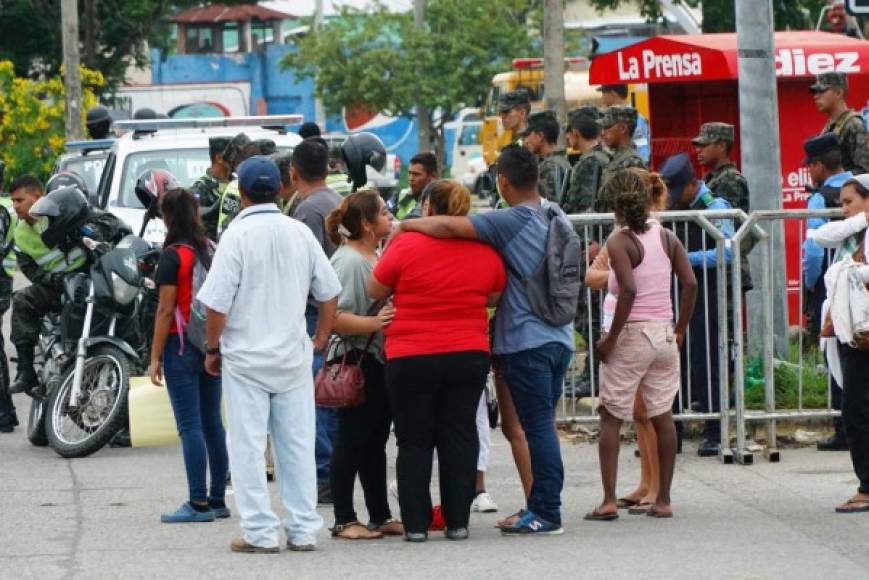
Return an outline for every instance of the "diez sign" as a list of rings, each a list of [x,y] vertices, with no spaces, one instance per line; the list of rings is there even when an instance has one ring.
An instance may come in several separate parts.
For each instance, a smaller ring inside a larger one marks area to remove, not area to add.
[[[638,55],[626,55],[621,52],[617,53],[617,62],[619,78],[623,81],[648,82],[659,80],[678,80],[696,78],[702,78],[704,73],[703,59],[700,52],[692,51],[677,53],[658,54],[653,49],[645,49]],[[831,72],[854,73],[861,72],[858,52],[846,51],[830,53],[822,52],[805,53],[804,49],[778,49],[774,57],[777,77],[790,77],[813,76]]]

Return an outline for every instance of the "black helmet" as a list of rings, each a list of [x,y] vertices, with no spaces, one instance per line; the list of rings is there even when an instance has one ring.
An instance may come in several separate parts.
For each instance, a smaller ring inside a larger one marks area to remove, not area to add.
[[[180,186],[174,176],[168,170],[162,169],[148,169],[139,175],[135,185],[134,191],[141,204],[154,215],[160,217],[159,204],[160,200],[164,194]]]
[[[58,173],[49,178],[45,185],[45,191],[48,193],[60,189],[70,187],[79,188],[87,197],[88,193],[87,185],[82,177],[73,171],[66,170]]]
[[[30,209],[30,215],[36,218],[48,217],[49,225],[41,236],[44,243],[49,247],[57,247],[67,238],[75,227],[87,216],[89,211],[87,198],[84,193],[75,187],[66,187],[52,191],[38,200]]]
[[[367,181],[366,165],[369,165],[379,172],[383,169],[386,163],[386,150],[384,144],[376,135],[366,132],[360,132],[347,137],[341,147],[343,158],[355,189],[364,186]]]
[[[108,136],[112,122],[112,118],[108,109],[100,104],[87,110],[86,121],[86,125],[88,133],[92,139],[102,139]]]
[[[133,120],[148,120],[157,119],[158,117],[157,113],[152,109],[147,107],[143,107],[136,110],[133,115]]]

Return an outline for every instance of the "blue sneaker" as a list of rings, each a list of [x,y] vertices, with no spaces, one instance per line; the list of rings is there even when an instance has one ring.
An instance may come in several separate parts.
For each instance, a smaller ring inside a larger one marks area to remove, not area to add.
[[[561,525],[550,522],[530,511],[526,511],[518,521],[513,525],[500,528],[503,535],[559,535],[565,533]]]
[[[161,515],[161,523],[189,523],[212,522],[215,520],[215,512],[210,509],[204,512],[197,511],[189,502],[186,502],[173,513],[165,513]]]

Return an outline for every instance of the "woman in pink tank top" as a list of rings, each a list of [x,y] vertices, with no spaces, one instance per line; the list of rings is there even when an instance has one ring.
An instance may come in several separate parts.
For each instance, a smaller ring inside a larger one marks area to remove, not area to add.
[[[684,248],[670,232],[649,221],[649,197],[645,180],[635,172],[622,170],[608,182],[600,194],[613,199],[617,224],[624,227],[609,239],[606,246],[610,259],[609,291],[617,297],[610,330],[596,345],[601,363],[601,427],[599,450],[604,498],[602,503],[585,517],[592,520],[612,520],[618,518],[615,490],[619,447],[619,432],[622,421],[631,419],[638,388],[642,383],[645,406],[656,433],[660,468],[658,493],[655,504],[646,514],[655,517],[671,517],[670,490],[676,454],[676,435],[671,406],[680,384],[679,349],[696,301],[697,283]],[[680,281],[681,293],[679,318],[674,329],[670,287],[673,272]]]

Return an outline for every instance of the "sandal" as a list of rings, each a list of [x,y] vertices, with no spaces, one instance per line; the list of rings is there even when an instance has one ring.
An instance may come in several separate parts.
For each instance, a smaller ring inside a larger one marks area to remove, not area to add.
[[[525,514],[526,510],[525,509],[522,509],[502,520],[497,522],[494,527],[498,529],[508,528],[514,526],[517,521]]]
[[[641,500],[639,500],[627,497],[617,499],[616,505],[618,509],[624,509],[633,507],[641,504]]]
[[[869,512],[869,499],[861,499],[857,497],[852,497],[843,504],[840,505],[835,508],[836,513],[856,513]]]
[[[336,525],[331,529],[332,537],[336,539],[357,540],[367,540],[382,539],[384,535],[380,532],[375,530],[369,530],[368,527],[357,521],[353,521],[346,524]]]
[[[389,518],[378,525],[369,525],[369,529],[380,533],[385,536],[401,536],[405,534],[405,529],[403,523],[393,518]]]
[[[617,512],[603,513],[598,511],[598,508],[595,508],[594,510],[585,514],[584,519],[591,521],[613,521],[619,518],[619,514]]]
[[[628,513],[632,515],[643,515],[648,513],[653,507],[655,503],[649,502],[641,502],[633,506],[628,509]]]
[[[656,518],[664,519],[669,518],[673,518],[673,514],[672,511],[662,511],[658,510],[654,505],[646,512],[646,516]]]

